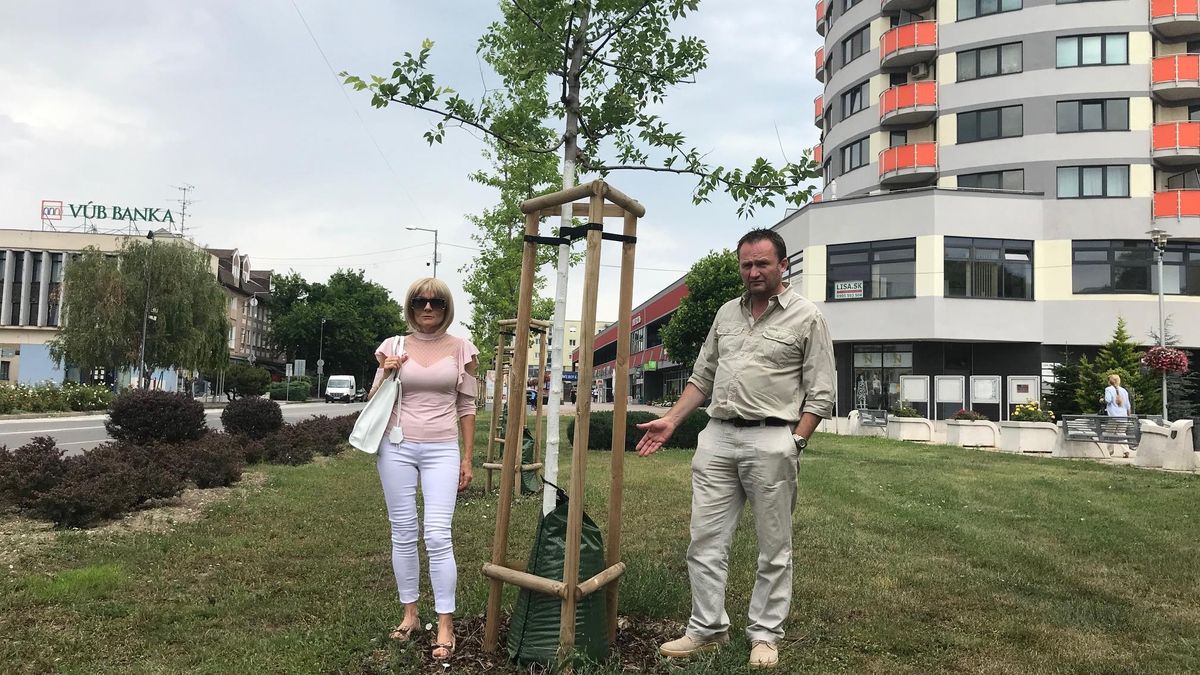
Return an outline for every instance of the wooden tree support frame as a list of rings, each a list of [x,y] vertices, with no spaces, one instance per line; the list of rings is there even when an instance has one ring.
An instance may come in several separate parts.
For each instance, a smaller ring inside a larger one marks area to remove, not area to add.
[[[488,494],[493,490],[494,471],[502,471],[503,464],[497,461],[496,449],[505,443],[505,438],[499,436],[499,420],[503,405],[502,401],[504,376],[508,376],[513,382],[511,365],[516,352],[515,328],[518,319],[505,319],[497,322],[498,337],[494,360],[496,373],[486,456],[482,466],[487,472],[486,486]],[[531,464],[520,464],[520,470],[515,478],[519,492],[520,472],[541,469],[541,459],[543,403],[540,393],[541,383],[546,379],[548,339],[550,324],[546,321],[530,319],[530,332],[537,335],[539,344],[538,395],[536,403],[534,456]],[[528,421],[526,407],[524,399],[525,380],[522,376],[519,391],[509,382],[510,417],[516,413],[521,419],[519,430],[526,429]],[[515,412],[512,402],[520,401],[519,412]],[[519,400],[515,394],[516,390],[520,392]]]
[[[521,205],[526,221],[519,303],[513,342],[527,345],[533,321],[531,313],[538,244],[559,245],[559,239],[539,235],[540,219],[560,214],[562,205],[570,204],[574,215],[587,217],[589,223],[566,236],[586,239],[585,267],[578,371],[592,377],[601,248],[602,240],[620,240],[622,247],[618,315],[618,334],[614,381],[615,395],[605,569],[590,579],[578,583],[591,400],[588,396],[576,397],[576,422],[572,452],[567,531],[563,580],[548,579],[528,573],[507,561],[512,496],[521,450],[521,421],[517,415],[509,415],[501,473],[499,500],[491,561],[482,568],[490,583],[483,649],[488,653],[497,650],[501,599],[504,583],[561,598],[559,661],[567,671],[576,640],[576,607],[579,600],[599,590],[605,589],[610,645],[615,637],[619,579],[626,569],[620,559],[623,492],[623,468],[629,380],[629,359],[634,262],[638,219],[646,214],[643,206],[601,180],[524,201]],[[513,352],[510,376],[510,392],[527,370],[527,350]],[[622,234],[603,232],[605,217],[623,218]]]

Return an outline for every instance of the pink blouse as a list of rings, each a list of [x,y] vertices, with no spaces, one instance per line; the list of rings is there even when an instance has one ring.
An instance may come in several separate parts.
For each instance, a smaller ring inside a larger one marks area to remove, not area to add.
[[[402,393],[398,412],[394,409],[388,425],[388,432],[399,421],[405,439],[420,442],[454,441],[458,438],[458,418],[476,413],[477,380],[465,370],[479,352],[469,341],[445,333],[433,334],[414,333],[404,337],[404,351],[409,357],[400,370]],[[394,355],[394,338],[387,338],[374,353],[386,357]],[[383,368],[378,368],[372,390],[379,385],[384,375]]]

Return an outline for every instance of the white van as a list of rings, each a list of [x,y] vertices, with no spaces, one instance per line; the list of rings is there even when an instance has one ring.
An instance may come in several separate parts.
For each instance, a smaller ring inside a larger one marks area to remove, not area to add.
[[[357,393],[356,382],[354,376],[348,375],[334,375],[329,378],[326,384],[325,395],[325,399],[327,403],[336,401],[347,402],[354,402]]]

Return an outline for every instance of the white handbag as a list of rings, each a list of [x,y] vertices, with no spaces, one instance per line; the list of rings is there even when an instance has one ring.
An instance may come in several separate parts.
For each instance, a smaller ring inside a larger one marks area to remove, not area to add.
[[[385,378],[367,404],[359,414],[349,438],[350,445],[363,452],[371,454],[377,453],[393,410],[397,410],[401,395],[401,387],[398,368],[390,377]],[[393,343],[393,356],[401,355],[403,348],[403,336],[396,336]],[[388,440],[397,444],[404,439],[398,422]]]

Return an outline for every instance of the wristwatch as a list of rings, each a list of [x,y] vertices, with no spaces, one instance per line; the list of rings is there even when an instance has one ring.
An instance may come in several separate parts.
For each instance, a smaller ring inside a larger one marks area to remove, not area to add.
[[[802,453],[807,447],[808,439],[798,434],[793,434],[792,439],[794,443],[797,450]]]

